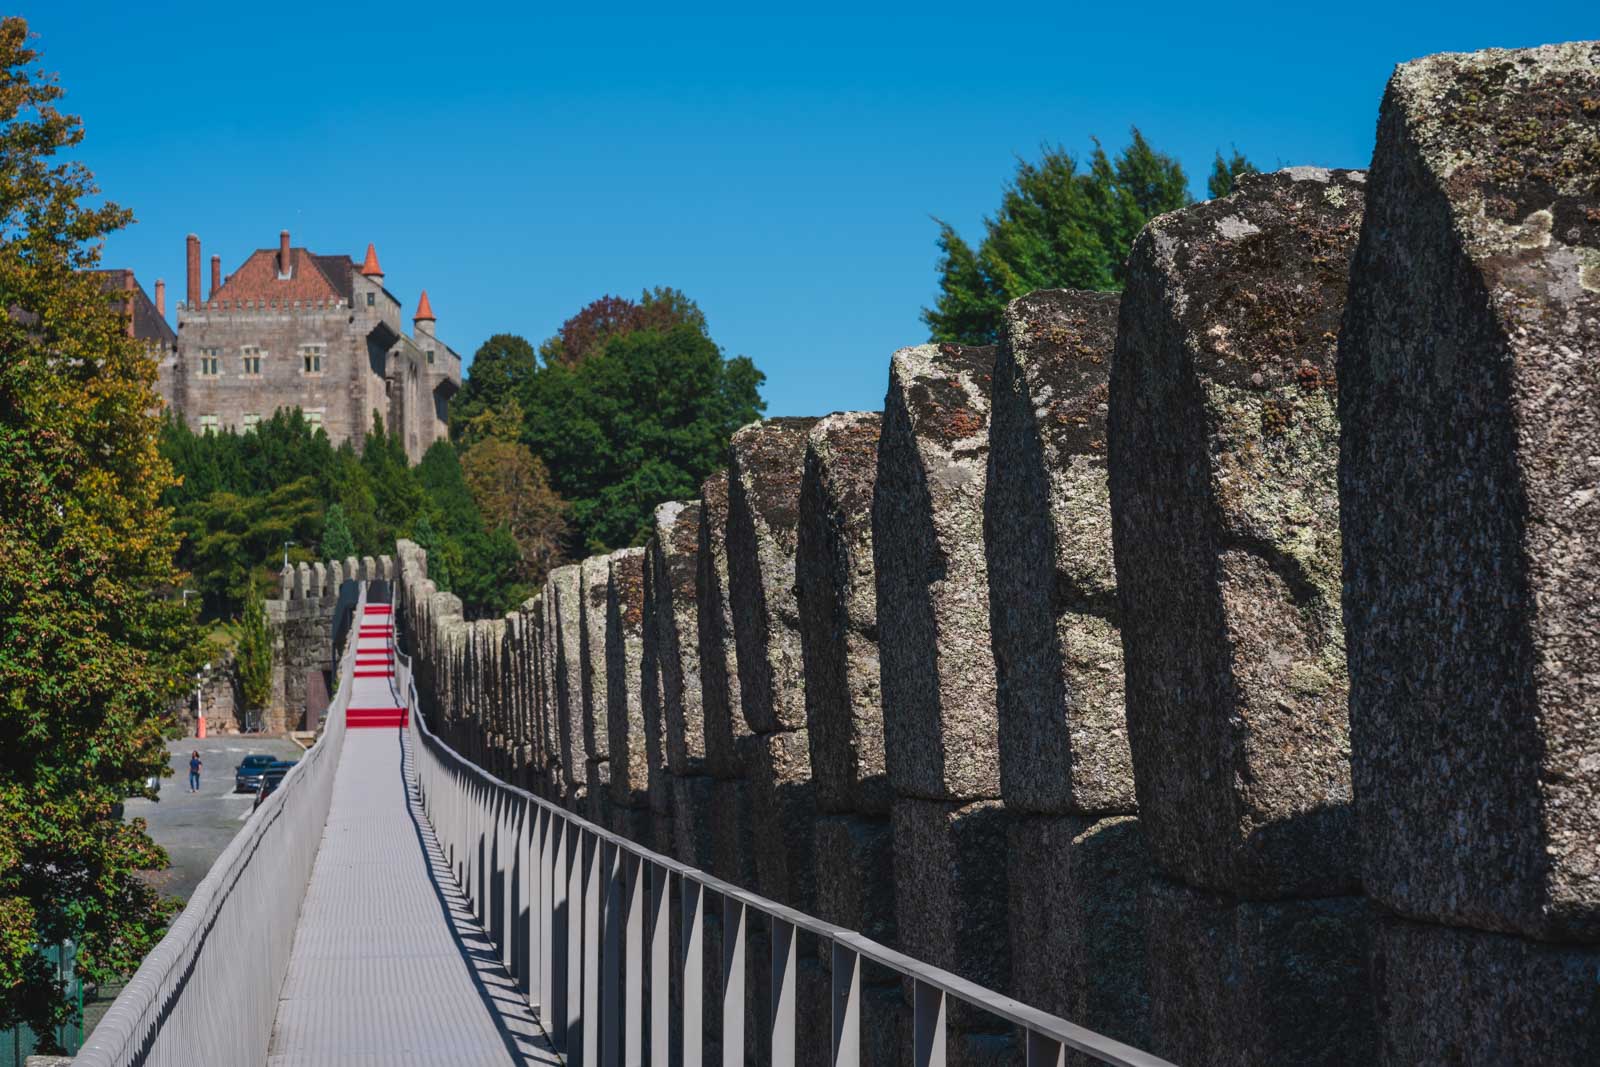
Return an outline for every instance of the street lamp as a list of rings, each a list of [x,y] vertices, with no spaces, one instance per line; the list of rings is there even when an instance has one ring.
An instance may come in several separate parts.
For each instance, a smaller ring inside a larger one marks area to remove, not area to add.
[[[197,727],[197,738],[202,739],[206,738],[206,731],[203,701],[203,683],[204,675],[211,670],[211,663],[207,662],[196,676],[197,687],[196,692]]]
[[[284,543],[283,569],[287,570],[289,566],[288,555],[288,548],[297,544],[298,543],[291,540]]]
[[[198,595],[197,591],[186,588],[181,591],[182,601],[185,606],[189,595]]]

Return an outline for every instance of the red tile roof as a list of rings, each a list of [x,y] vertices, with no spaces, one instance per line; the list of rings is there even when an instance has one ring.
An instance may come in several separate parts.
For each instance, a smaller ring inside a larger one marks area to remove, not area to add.
[[[426,290],[423,290],[420,298],[418,307],[414,317],[414,321],[435,321],[435,315],[433,314]]]
[[[337,270],[340,257],[319,257],[303,248],[291,248],[291,269],[289,278],[280,278],[278,270],[278,248],[255,250],[211,298],[216,301],[259,300],[285,301],[332,300],[348,297],[348,285],[339,286],[328,272]]]
[[[375,275],[381,277],[383,273],[377,257],[374,243],[369,243],[364,262],[361,268],[361,274],[371,276]]]

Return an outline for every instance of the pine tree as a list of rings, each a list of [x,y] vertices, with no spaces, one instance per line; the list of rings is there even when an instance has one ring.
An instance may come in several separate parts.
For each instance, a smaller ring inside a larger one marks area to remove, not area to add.
[[[243,612],[238,624],[238,642],[236,650],[238,676],[247,712],[260,712],[271,698],[272,644],[266,621],[264,607],[258,587],[251,583]]]
[[[1213,199],[1225,196],[1232,192],[1236,180],[1240,175],[1258,173],[1258,168],[1251,164],[1236,148],[1231,150],[1231,156],[1225,160],[1220,151],[1216,153],[1212,171],[1208,179],[1208,194]]]
[[[342,561],[356,555],[356,546],[342,504],[335,502],[327,508],[321,545],[322,557],[327,560]]]
[[[173,565],[176,539],[160,496],[175,480],[158,447],[156,363],[94,273],[103,237],[130,222],[129,212],[99,198],[91,173],[73,158],[82,140],[82,124],[54,107],[62,91],[38,66],[23,18],[0,21],[0,314],[0,633],[0,902],[0,1030],[26,1023],[48,1049],[54,1028],[75,1012],[40,948],[74,941],[80,975],[99,984],[127,975],[159,938],[172,909],[138,873],[161,868],[167,860],[138,820],[124,822],[115,815],[124,797],[153,795],[144,783],[166,771],[167,709],[200,656],[192,612],[174,594],[182,578]]]
[[[1038,162],[1020,161],[995,216],[984,220],[985,236],[976,251],[947,223],[939,222],[940,292],[934,307],[922,310],[933,341],[972,344],[993,344],[1006,303],[1041,288],[1121,290],[1127,254],[1140,230],[1154,216],[1189,205],[1186,176],[1178,161],[1154,149],[1136,128],[1127,147],[1113,160],[1097,142],[1086,170],[1063,148],[1045,148]],[[1235,151],[1232,174],[1253,168]]]

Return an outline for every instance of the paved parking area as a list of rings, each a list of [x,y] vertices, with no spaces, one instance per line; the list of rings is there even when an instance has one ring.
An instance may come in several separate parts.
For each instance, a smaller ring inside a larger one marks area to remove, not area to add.
[[[187,899],[248,817],[254,798],[252,794],[234,793],[234,769],[246,754],[260,753],[287,760],[296,760],[304,753],[300,746],[287,738],[235,735],[226,735],[199,740],[190,738],[168,742],[172,776],[162,780],[159,801],[129,800],[125,807],[125,818],[143,817],[153,840],[167,850],[172,866],[148,879],[164,893]],[[203,763],[201,791],[197,794],[188,793],[188,758],[193,750],[200,750]]]

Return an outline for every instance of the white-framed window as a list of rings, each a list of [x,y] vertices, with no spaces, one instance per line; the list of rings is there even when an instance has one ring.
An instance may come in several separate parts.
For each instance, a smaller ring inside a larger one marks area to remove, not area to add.
[[[301,374],[318,375],[323,373],[324,366],[325,346],[321,344],[305,344],[300,346],[301,366]]]
[[[242,418],[242,427],[244,431],[249,432],[255,430],[261,421],[261,417],[259,413],[245,413]]]
[[[435,350],[431,349],[426,349],[426,361],[428,365],[433,365],[435,362]]]
[[[199,423],[201,434],[213,434],[218,432],[219,428],[219,416],[216,414],[202,414],[199,418]]]
[[[199,362],[199,374],[204,377],[215,377],[220,375],[220,361],[221,349],[217,347],[208,347],[200,349]]]
[[[309,427],[313,433],[323,426],[324,409],[303,409],[303,415]]]
[[[260,347],[251,345],[241,347],[241,354],[242,376],[247,377],[261,377],[263,357],[266,353]]]
[[[369,307],[375,306],[375,293],[369,291],[366,294],[366,305]]]

